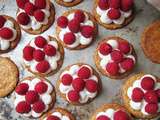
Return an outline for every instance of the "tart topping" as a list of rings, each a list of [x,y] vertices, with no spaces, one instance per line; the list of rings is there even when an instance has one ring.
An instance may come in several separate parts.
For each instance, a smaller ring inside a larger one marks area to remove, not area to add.
[[[17,20],[19,24],[26,25],[30,22],[30,18],[29,17],[25,12],[21,12],[17,17]]]
[[[16,111],[19,113],[23,114],[24,113],[28,113],[31,109],[30,103],[29,105],[27,102],[23,101],[21,103],[20,101],[16,107]]]
[[[6,19],[2,16],[0,14],[0,27],[1,29],[4,25],[6,21]]]
[[[45,106],[44,102],[43,102],[40,100],[38,101],[33,104],[33,108],[32,108],[35,112],[40,113],[44,111],[45,110]]]
[[[121,12],[117,9],[111,8],[108,12],[108,14],[107,14],[110,19],[116,19],[120,18],[121,14]]]
[[[99,48],[100,53],[104,55],[108,55],[110,52],[111,54],[112,48],[109,44],[105,43],[102,43]]]
[[[25,5],[24,9],[27,14],[32,15],[33,15],[33,14],[36,9],[36,8],[32,3],[28,2],[25,4]]]
[[[69,74],[64,74],[61,79],[62,79],[62,83],[65,85],[70,85],[71,84],[73,79],[71,75]]]
[[[49,116],[46,120],[60,120],[60,118],[56,116],[52,115],[53,116]]]
[[[127,113],[121,110],[120,110],[114,113],[114,120],[130,120],[129,116],[127,115],[129,114],[125,114]]]
[[[44,0],[35,0],[35,6],[40,9],[45,9],[46,5],[46,1]]]
[[[37,85],[36,83],[35,90],[37,93],[42,94],[46,92],[48,88],[47,84],[43,82],[39,82]]]
[[[120,64],[123,69],[128,71],[132,69],[134,67],[134,63],[133,59],[129,58],[127,58],[123,60]]]
[[[80,97],[78,92],[74,90],[68,92],[68,97],[69,101],[75,102],[79,102],[78,101]]]
[[[82,26],[81,29],[81,33],[84,37],[89,38],[93,36],[94,34],[94,28],[90,26]]]
[[[64,35],[64,40],[63,40],[65,44],[66,44],[70,45],[74,43],[76,38],[74,34],[71,32],[67,33]]]
[[[82,21],[83,23],[85,19],[85,13],[84,15],[83,11],[79,10],[77,10],[74,15],[74,19],[78,20],[81,24]]]
[[[21,95],[25,95],[29,88],[28,84],[24,83],[22,83],[18,85],[15,90],[16,92],[17,93]]]
[[[81,67],[78,72],[78,76],[83,79],[87,79],[91,76],[91,72],[89,68],[84,66],[85,67]]]
[[[100,116],[95,120],[109,120],[111,119],[104,115]]]
[[[7,40],[7,39],[11,39],[13,36],[13,32],[10,28],[4,27],[0,29],[0,37],[1,37]]]
[[[147,101],[145,102],[152,103],[158,103],[158,97],[156,93],[156,91],[147,91],[145,94],[144,99]]]
[[[47,43],[47,41],[45,40],[46,39],[41,36],[39,36],[35,38],[35,45],[40,48],[43,48]]]
[[[27,103],[32,104],[38,101],[39,100],[39,96],[38,93],[33,90],[32,91],[28,91],[25,96],[25,99]]]
[[[92,93],[96,92],[98,88],[98,86],[97,82],[96,82],[93,80],[88,80],[87,79],[86,84],[85,86],[88,91]]]
[[[36,61],[40,62],[40,61],[44,60],[45,54],[43,51],[38,49],[39,50],[35,50],[33,53],[33,57]]]
[[[150,103],[145,106],[145,111],[150,114],[156,114],[158,110],[158,105],[154,103]]]
[[[31,61],[33,58],[33,53],[35,49],[34,48],[30,46],[26,46],[23,50],[23,58],[28,61]]]
[[[151,77],[145,77],[142,79],[141,86],[144,90],[153,90],[155,82]]]
[[[109,4],[108,0],[99,0],[98,5],[102,10],[107,10],[109,8]]]
[[[121,0],[121,8],[123,11],[127,11],[131,9],[132,9],[134,2],[134,0]]]
[[[36,67],[37,71],[41,73],[46,73],[49,69],[50,67],[50,63],[49,65],[48,61],[42,61],[40,62],[36,65]]]
[[[138,102],[142,101],[142,100],[144,97],[144,92],[139,88],[134,88],[133,91],[132,96],[132,100],[136,102]]]
[[[112,60],[116,62],[117,63],[121,62],[123,59],[123,53],[122,52],[117,50],[114,50],[111,52],[111,56]]]
[[[40,10],[36,10],[34,13],[34,16],[37,21],[42,22],[44,20],[45,16],[44,12]]]
[[[110,63],[108,63],[106,67],[106,71],[111,75],[117,75],[119,70],[118,64],[114,62]]]
[[[76,19],[72,19],[74,20],[69,21],[68,26],[69,30],[74,33],[75,33],[79,32],[80,26],[80,22]]]
[[[30,1],[28,0],[16,0],[17,4],[19,8],[24,9],[26,3]]]
[[[77,90],[78,92],[83,90],[85,86],[85,81],[83,79],[79,78],[75,78],[72,82],[72,85],[76,92]]]
[[[57,20],[57,22],[58,26],[62,28],[66,28],[68,24],[68,19],[64,16],[60,16]]]
[[[118,9],[120,6],[121,0],[109,0],[110,7],[113,8]]]

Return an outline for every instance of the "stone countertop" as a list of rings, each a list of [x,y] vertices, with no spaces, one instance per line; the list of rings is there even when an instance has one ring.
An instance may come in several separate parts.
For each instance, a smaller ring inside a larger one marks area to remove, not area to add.
[[[146,26],[156,20],[160,19],[160,13],[150,5],[144,0],[135,0],[136,4],[136,16],[132,23],[131,23],[127,26],[121,29],[117,30],[107,30],[100,26],[99,27],[99,35],[96,40],[91,46],[86,49],[78,51],[73,51],[65,50],[65,56],[64,63],[61,70],[68,65],[79,62],[82,62],[87,63],[91,65],[96,69],[93,59],[91,59],[95,50],[98,41],[99,41],[106,36],[111,35],[116,35],[129,40],[134,46],[138,57],[138,63],[136,68],[133,73],[134,74],[142,71],[148,73],[152,73],[158,76],[159,76],[160,70],[160,65],[152,63],[152,62],[147,59],[144,55],[140,46],[140,40],[141,34]],[[103,84],[103,89],[102,94],[91,103],[87,105],[79,107],[77,107],[70,105],[64,101],[57,95],[57,101],[56,106],[64,107],[73,112],[74,115],[77,116],[77,120],[89,120],[90,116],[91,116],[95,109],[102,105],[102,104],[112,102],[116,102],[120,103],[121,101],[119,91],[124,81],[125,80],[117,81],[111,80],[108,78],[101,75],[101,77]],[[30,35],[22,31],[22,37],[20,42],[16,49],[11,52],[7,53],[9,54],[5,54],[2,56],[8,56],[14,61],[15,61],[19,68],[20,72],[20,78],[24,78],[25,76],[32,75],[32,74],[27,72],[24,68],[22,61],[21,54],[22,48],[26,45],[28,41],[34,37],[34,35]],[[15,113],[14,109],[13,108],[13,96],[12,94],[8,96],[0,99],[0,120],[29,120],[26,118],[24,118]],[[0,14],[6,14],[11,16],[15,18],[16,14],[17,8],[15,0],[0,0]],[[91,12],[93,7],[93,0],[84,0],[84,2],[77,6],[70,8],[66,8],[58,5],[52,0],[53,4],[55,5],[56,11],[56,18],[62,14],[62,12],[67,11],[65,10],[76,8],[80,8]],[[54,26],[56,25],[54,23],[47,31],[42,34],[47,35],[53,35],[54,37],[55,31]],[[48,78],[54,84],[57,79],[59,72],[58,73]]]

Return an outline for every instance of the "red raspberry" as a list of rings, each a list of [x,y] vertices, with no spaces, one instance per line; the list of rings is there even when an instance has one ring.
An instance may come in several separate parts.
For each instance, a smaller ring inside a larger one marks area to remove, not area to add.
[[[132,92],[132,96],[131,96],[133,101],[136,102],[141,102],[141,101],[144,97],[144,92],[139,88],[134,88]]]
[[[109,5],[108,0],[99,0],[98,4],[99,8],[103,10],[107,10],[109,7]]]
[[[37,61],[39,62],[44,60],[45,56],[45,53],[41,50],[35,50],[33,53],[33,58]]]
[[[83,79],[88,79],[91,75],[91,71],[88,67],[84,66],[83,66],[79,69],[78,74],[78,76]]]
[[[80,97],[78,92],[73,90],[71,91],[69,91],[68,94],[68,99],[72,102],[78,102]]]
[[[110,120],[110,118],[104,115],[102,115],[100,116],[95,120]]]
[[[68,24],[68,20],[67,17],[63,16],[62,16],[58,18],[57,21],[57,25],[62,28],[66,28]]]
[[[85,15],[83,11],[79,10],[77,10],[74,15],[74,19],[78,20],[80,22],[84,22],[85,18]]]
[[[70,45],[74,43],[76,39],[76,35],[75,37],[74,33],[70,32],[68,34],[67,32],[64,36],[64,39],[63,40],[65,44]]]
[[[111,75],[117,75],[119,72],[119,67],[117,63],[113,62],[109,63],[106,65],[106,71]]]
[[[156,114],[158,110],[158,104],[152,103],[148,103],[145,107],[145,111],[150,114]]]
[[[114,113],[114,120],[130,120],[130,119],[127,113],[121,110],[120,110]]]
[[[111,8],[108,12],[108,14],[107,14],[110,19],[116,19],[120,18],[121,14],[121,12],[117,9]]]
[[[102,55],[107,55],[112,51],[112,47],[108,44],[106,42],[102,43],[99,47],[99,50]]]
[[[89,38],[93,36],[94,34],[94,28],[90,26],[85,25],[87,26],[82,26],[81,29],[81,33],[84,37]]]
[[[25,12],[21,12],[23,13],[18,14],[17,19],[18,23],[22,25],[26,25],[30,22],[30,18]]]
[[[121,0],[121,8],[123,11],[127,11],[133,8],[134,2],[134,0]]]
[[[28,0],[16,0],[17,5],[19,8],[24,9],[25,4],[30,1]]]
[[[45,44],[44,50],[45,54],[49,56],[53,56],[56,55],[56,48],[53,46],[49,44],[47,44],[46,46]]]
[[[38,36],[36,37],[34,42],[37,47],[42,48],[47,44],[47,42],[45,38],[41,36]]]
[[[43,73],[47,72],[47,71],[50,67],[50,63],[49,65],[48,61],[44,61],[46,60],[39,62],[36,66],[37,71],[41,73]]]
[[[153,90],[153,89],[155,85],[155,81],[150,77],[144,77],[141,82],[141,85],[144,90]]]
[[[42,9],[46,8],[46,0],[35,0],[35,6],[40,9]]]
[[[117,50],[113,50],[111,53],[111,57],[114,62],[118,63],[122,61],[123,59],[123,53],[122,52]]]
[[[109,0],[109,4],[111,8],[115,8],[116,9],[120,8],[120,6],[121,0]]]
[[[70,21],[69,20],[68,26],[69,30],[74,33],[75,33],[79,32],[80,28],[80,22],[78,20],[74,19]]]
[[[16,111],[19,113],[23,113],[21,114],[25,113],[29,113],[31,111],[31,107],[30,104],[26,103],[28,102],[22,101],[18,103],[16,107]]]
[[[16,88],[15,90],[17,94],[18,93],[20,95],[25,95],[29,88],[28,84],[24,83],[20,83]]]
[[[34,13],[34,15],[35,19],[39,22],[43,22],[43,21],[45,17],[45,16],[44,12],[40,10],[36,10]]]
[[[13,37],[13,31],[10,29],[6,27],[4,27],[0,29],[0,37],[1,37],[5,39],[9,39]]]
[[[73,79],[71,75],[69,74],[64,74],[61,79],[63,84],[66,85],[70,85],[71,84]]]
[[[127,58],[125,59],[120,63],[122,68],[128,71],[132,69],[134,66],[134,62],[131,58]]]
[[[160,89],[157,89],[156,92],[159,98],[160,98]]]
[[[40,94],[42,94],[46,92],[48,88],[47,84],[43,82],[38,82],[40,83],[37,83],[35,87],[35,91]]]
[[[158,101],[158,94],[157,96],[156,91],[147,91],[145,94],[144,99],[149,103],[157,103]]]
[[[88,80],[86,81],[86,85],[85,85],[87,90],[92,93],[96,92],[98,89],[98,85],[96,81],[92,80]]]
[[[85,86],[85,81],[83,79],[79,78],[75,78],[72,82],[72,85],[75,91],[79,91],[78,92],[83,90]]]
[[[6,20],[1,14],[0,17],[0,27],[1,29],[4,25],[6,21]]]
[[[60,120],[60,118],[56,116],[52,115],[48,117],[47,120]]]
[[[25,5],[24,9],[27,14],[32,15],[33,15],[33,14],[36,9],[36,8],[32,3],[28,2],[25,4]]]
[[[27,92],[25,98],[27,103],[32,104],[38,101],[39,100],[39,96],[38,93],[33,90],[31,90]]]
[[[28,61],[31,61],[33,58],[33,53],[35,49],[34,48],[30,46],[26,46],[23,50],[23,58]]]
[[[37,102],[33,104],[32,108],[36,113],[40,113],[44,111],[45,109],[45,105],[43,101],[40,100],[38,101]]]
[[[120,43],[119,41],[118,49],[125,54],[129,53],[130,51],[130,44],[128,42],[122,41]]]

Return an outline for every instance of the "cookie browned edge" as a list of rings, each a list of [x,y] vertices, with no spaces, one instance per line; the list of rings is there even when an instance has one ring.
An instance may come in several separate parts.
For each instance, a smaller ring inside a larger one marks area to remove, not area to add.
[[[15,21],[17,20],[13,20],[15,19],[7,15],[2,15],[5,19],[10,20],[12,22],[13,22],[15,30],[16,30],[17,34],[16,38],[14,39],[16,40],[10,41],[10,47],[6,50],[0,50],[0,54],[6,53],[14,49],[18,44],[20,40],[21,36],[21,30],[19,24]]]
[[[89,46],[95,41],[98,34],[98,26],[94,18],[90,13],[83,10],[82,9],[83,12],[88,15],[90,20],[93,21],[95,29],[94,32],[93,39],[90,44],[86,45],[80,45],[74,48],[71,48],[64,44],[62,40],[59,38],[59,34],[61,30],[59,29],[61,29],[57,24],[56,27],[56,35],[58,39],[62,44],[65,48],[72,50],[78,50],[86,48]],[[81,9],[72,9],[74,10],[70,10],[63,13],[62,16],[67,16],[72,13],[78,10],[82,10]]]
[[[91,102],[101,94],[102,86],[102,82],[100,77],[98,73],[93,67],[88,64],[82,63],[75,63],[77,64],[73,64],[68,66],[61,71],[56,84],[56,90],[59,95],[65,100],[69,103],[73,105],[81,106],[87,104],[89,104]],[[99,86],[96,97],[92,98],[89,98],[88,102],[85,103],[73,102],[68,101],[66,97],[66,94],[62,94],[59,89],[59,84],[60,86],[61,81],[60,77],[63,72],[67,70],[69,70],[70,67],[74,65],[79,65],[77,66],[87,65],[91,67],[94,75],[97,76],[98,80],[98,84]]]
[[[155,26],[156,28],[157,24],[160,24],[160,20],[158,21],[156,21],[151,24],[147,26],[142,34],[141,39],[141,47],[146,57],[153,62],[156,63],[160,64],[160,58],[159,60],[154,57],[153,54],[157,55],[154,53],[153,52],[151,56],[147,51],[146,40],[145,41],[146,35],[148,31],[149,30]],[[158,45],[157,46],[158,48]]]
[[[47,81],[49,84],[50,82],[50,84],[53,88],[51,96],[52,98],[52,102],[48,105],[49,107],[47,111],[43,113],[42,114],[40,117],[36,117],[39,118],[51,109],[54,105],[56,101],[56,93],[55,88],[49,80],[43,77],[35,76],[29,76],[24,78],[17,84],[19,84],[24,81],[26,80],[30,80],[31,82],[34,78],[38,78],[44,81]],[[32,116],[28,118],[34,119],[36,119]],[[21,114],[20,114],[20,115],[24,116]],[[14,98],[15,100],[15,95]],[[15,107],[15,106],[14,105],[14,107]]]
[[[72,2],[65,2],[62,0],[55,0],[59,5],[67,7],[72,7],[77,5],[81,3],[83,0],[75,0]]]
[[[47,116],[49,116],[54,112],[60,112],[61,114],[66,116],[70,118],[70,120],[76,120],[72,113],[67,110],[63,108],[57,107],[58,108],[54,108],[54,109],[49,111],[44,115],[40,118],[40,120],[44,120]]]
[[[49,2],[50,6],[50,18],[49,16],[47,25],[42,25],[40,29],[36,30],[31,29],[33,28],[27,29],[25,29],[21,27],[21,29],[22,29],[26,32],[30,34],[37,35],[42,33],[48,29],[49,29],[49,28],[53,23],[55,19],[55,8],[53,4],[52,4],[50,0],[46,0]],[[18,9],[17,14],[19,10],[20,9]]]
[[[96,65],[96,66],[101,73],[106,76],[112,79],[119,80],[124,78],[128,76],[134,69],[137,63],[137,56],[133,46],[130,42],[122,38],[115,36],[110,36],[112,37],[108,37],[102,38],[104,39],[99,42],[93,57],[94,57],[94,61]],[[130,44],[132,52],[131,53],[135,58],[136,62],[134,66],[131,70],[126,72],[127,73],[120,74],[122,75],[119,74],[115,76],[109,75],[106,71],[101,68],[100,64],[100,60],[101,60],[98,54],[98,49],[100,45],[102,42],[110,40],[111,39],[113,39],[119,41],[126,41]]]
[[[61,67],[63,63],[64,59],[64,49],[60,42],[54,37],[53,36],[49,36],[49,40],[52,41],[54,38],[54,42],[55,40],[58,44],[58,50],[60,53],[61,57],[59,61],[56,63],[58,64],[56,69],[51,71],[52,72],[50,72],[46,74],[47,73],[43,73],[33,72],[30,68],[30,66],[27,66],[24,62],[24,64],[28,71],[36,75],[43,77],[47,77],[52,75],[58,72],[58,71]]]
[[[145,119],[149,119],[154,118],[160,115],[160,113],[159,113],[155,115],[151,115],[147,116],[142,113],[141,112],[140,110],[136,110],[132,109],[129,102],[130,102],[130,98],[128,97],[127,92],[128,88],[133,85],[133,82],[137,80],[138,79],[139,79],[145,75],[146,74],[142,72],[140,73],[139,73],[131,77],[127,80],[126,81],[123,85],[122,88],[121,92],[122,98],[124,105],[133,116],[137,118]],[[158,81],[159,82],[160,82],[159,78]]]
[[[112,29],[110,30],[119,29],[127,25],[134,19],[135,15],[135,8],[133,8],[132,15],[130,17],[126,18],[125,19],[124,23],[120,25],[112,23],[110,24],[106,24],[101,22],[100,17],[97,13],[96,10],[96,6],[97,8],[98,2],[100,0],[95,0],[93,11],[93,13],[95,17],[95,18],[99,24],[107,29]]]
[[[4,97],[10,94],[15,88],[19,80],[19,71],[17,66],[10,58],[6,57],[1,57],[0,55],[0,62],[3,58],[3,60],[5,64],[3,65],[7,66],[5,65],[10,66],[11,70],[12,68],[15,74],[14,78],[15,76],[15,79],[18,79],[14,82],[15,83],[11,85],[13,86],[10,86],[6,84],[5,88],[6,86],[7,88],[8,89],[4,91],[0,91],[0,97]],[[0,76],[1,78],[6,77],[8,77],[9,80],[10,78],[11,77],[11,81],[12,80],[12,76],[7,76],[5,74],[4,76]],[[1,68],[0,70],[5,71],[4,66],[2,70]],[[11,72],[9,71],[7,70],[7,72]],[[5,63],[6,60],[7,63]],[[1,87],[3,87],[2,85]]]
[[[99,112],[103,112],[110,108],[114,109],[115,110],[119,110],[119,109],[124,111],[130,116],[131,120],[133,120],[130,114],[125,107],[117,103],[108,103],[110,104],[105,104],[103,105],[95,111],[90,120],[96,120],[96,117]]]

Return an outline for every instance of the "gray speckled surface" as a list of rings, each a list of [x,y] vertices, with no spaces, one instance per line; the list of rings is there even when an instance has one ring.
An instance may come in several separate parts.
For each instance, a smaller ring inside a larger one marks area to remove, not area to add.
[[[129,40],[134,46],[137,54],[138,56],[138,64],[136,68],[133,73],[134,74],[143,71],[147,73],[152,73],[158,76],[159,76],[160,70],[160,65],[152,63],[147,59],[145,57],[140,46],[140,37],[143,30],[145,26],[146,26],[155,20],[160,19],[160,13],[155,9],[151,6],[147,4],[144,0],[135,0],[136,4],[136,16],[132,23],[122,29],[116,30],[107,30],[100,26],[99,27],[99,35],[96,40],[91,46],[86,49],[78,51],[73,51],[65,50],[65,56],[64,63],[62,68],[66,67],[68,65],[78,62],[84,62],[89,64],[96,68],[93,59],[91,59],[95,50],[98,41],[99,41],[106,36],[115,35],[117,35]],[[113,101],[116,102],[120,102],[119,91],[121,86],[124,81],[125,80],[117,81],[111,80],[108,78],[101,75],[101,77],[103,84],[103,89],[102,94],[91,103],[87,105],[81,107],[77,107],[70,105],[57,96],[57,101],[56,106],[63,106],[70,110],[77,116],[77,120],[89,120],[89,118],[96,108],[105,103],[108,103]],[[33,35],[30,35],[24,32],[22,32],[22,37],[20,42],[16,49],[9,53],[4,55],[11,57],[12,60],[16,62],[16,63],[19,67],[20,71],[20,78],[22,78],[26,76],[31,74],[27,72],[24,68],[22,64],[21,53],[23,47],[28,41],[34,37]],[[13,109],[13,101],[12,97],[13,95],[12,94],[8,96],[8,97],[0,99],[0,120],[27,120],[27,118],[24,118],[16,114],[14,110]],[[0,0],[0,14],[6,14],[11,16],[15,18],[16,14],[17,7],[16,6],[15,0]],[[84,2],[79,5],[72,8],[65,8],[58,5],[52,0],[54,4],[56,7],[56,18],[64,11],[68,9],[79,8],[81,8],[85,10],[92,11],[93,1],[94,0],[84,0]],[[54,29],[55,23],[51,28],[44,33],[42,34],[49,35],[54,35],[55,31]],[[57,74],[52,76],[48,78],[54,85],[59,73],[59,71]]]

